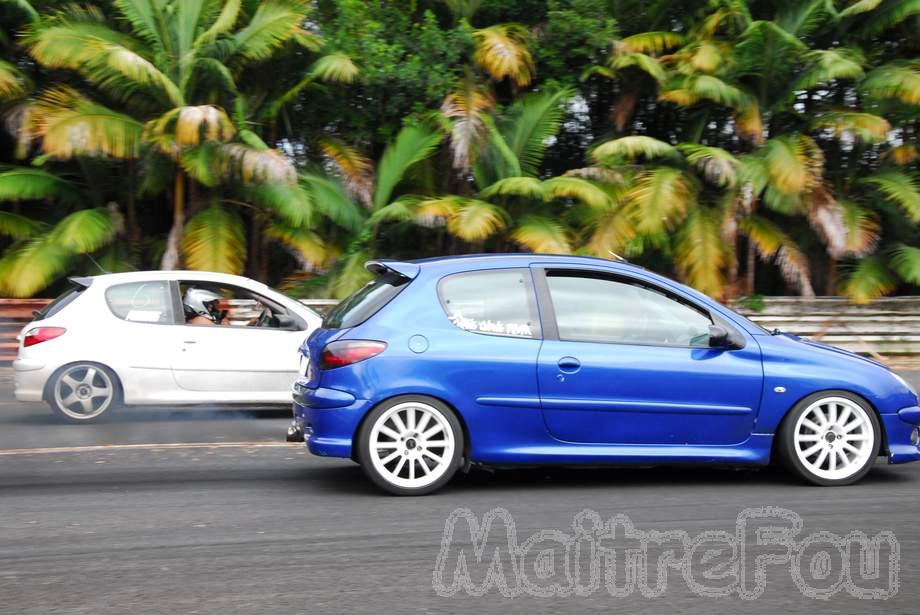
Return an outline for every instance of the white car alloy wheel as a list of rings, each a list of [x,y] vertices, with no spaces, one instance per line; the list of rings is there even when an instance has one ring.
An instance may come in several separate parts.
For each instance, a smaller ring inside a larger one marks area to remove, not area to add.
[[[877,429],[867,410],[853,400],[846,397],[831,396],[821,398],[809,404],[800,414],[795,422],[792,434],[794,441],[794,453],[802,467],[809,473],[825,481],[843,481],[857,474],[873,461],[878,449],[877,444],[878,436]]]
[[[361,463],[370,462],[375,474],[386,483],[385,487],[395,487],[406,493],[422,492],[446,476],[456,471],[458,442],[454,427],[444,411],[429,403],[414,400],[398,403],[386,409],[373,420],[366,442],[366,457]]]
[[[54,409],[73,421],[88,421],[101,415],[109,409],[115,401],[116,391],[115,384],[107,369],[92,364],[77,364],[67,368],[58,375],[53,383],[53,403]]]

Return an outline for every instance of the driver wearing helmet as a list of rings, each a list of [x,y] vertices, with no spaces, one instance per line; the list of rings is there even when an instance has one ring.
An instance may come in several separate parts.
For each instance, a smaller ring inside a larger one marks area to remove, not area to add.
[[[183,301],[183,305],[187,324],[202,325],[218,325],[223,324],[224,316],[219,307],[221,296],[210,290],[192,287],[186,291]]]

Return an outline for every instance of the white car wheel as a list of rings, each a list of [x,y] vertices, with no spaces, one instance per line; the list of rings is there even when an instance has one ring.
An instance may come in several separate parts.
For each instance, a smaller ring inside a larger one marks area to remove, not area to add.
[[[81,363],[66,367],[55,376],[51,384],[50,403],[53,410],[62,417],[72,422],[89,422],[101,416],[115,404],[117,397],[117,385],[114,377],[108,369],[96,364]]]
[[[397,399],[372,411],[365,424],[360,439],[359,461],[372,480],[389,492],[403,495],[419,495],[432,492],[448,481],[458,469],[462,453],[462,433],[453,412],[435,400],[419,397]]]
[[[811,482],[824,485],[847,484],[857,480],[868,471],[878,454],[880,443],[880,427],[873,411],[849,396],[828,394],[823,396],[806,398],[794,411],[781,435],[787,460],[798,473]]]

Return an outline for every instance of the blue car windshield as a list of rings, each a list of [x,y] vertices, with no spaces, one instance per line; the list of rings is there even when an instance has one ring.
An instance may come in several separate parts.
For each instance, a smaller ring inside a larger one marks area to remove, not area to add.
[[[338,304],[327,314],[323,322],[323,328],[330,329],[351,328],[364,322],[396,296],[408,283],[409,279],[402,275],[395,272],[388,272],[379,276]]]

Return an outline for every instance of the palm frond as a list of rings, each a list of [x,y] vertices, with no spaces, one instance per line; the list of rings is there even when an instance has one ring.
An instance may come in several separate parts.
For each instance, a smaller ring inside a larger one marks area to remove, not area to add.
[[[814,292],[810,279],[810,270],[807,259],[793,240],[774,223],[759,216],[751,216],[741,221],[739,226],[753,244],[759,255],[765,260],[774,258],[785,281],[798,290],[803,297],[814,297]]]
[[[330,259],[335,256],[335,250],[329,245],[314,231],[300,228],[293,228],[278,224],[266,228],[266,235],[278,241],[294,252],[303,270],[307,270],[327,265]]]
[[[263,149],[240,143],[222,143],[215,146],[220,166],[219,171],[222,176],[234,178],[245,184],[257,182],[270,182],[282,184],[295,184],[297,179],[297,173],[291,160],[279,151],[271,148]]]
[[[511,234],[511,239],[522,246],[535,253],[554,254],[567,254],[572,252],[571,243],[568,230],[557,221],[543,216],[527,215],[520,220]]]
[[[8,62],[0,60],[0,99],[17,97],[25,94],[25,85],[24,78],[21,72],[14,66]]]
[[[805,53],[804,57],[808,65],[800,76],[795,88],[799,90],[810,89],[828,82],[841,79],[858,80],[864,76],[863,65],[865,61],[861,54],[851,49],[839,48],[837,49],[815,50]]]
[[[840,258],[847,252],[848,228],[844,219],[844,211],[831,192],[830,188],[825,183],[818,186],[807,195],[807,219],[811,227],[822,240],[826,246],[827,252],[832,258]]]
[[[907,216],[914,222],[920,222],[920,187],[914,177],[905,172],[894,170],[885,170],[864,178],[861,182],[875,186],[889,201],[898,205]]]
[[[858,0],[842,10],[839,14],[839,18],[845,18],[869,12],[875,10],[883,0]]]
[[[109,211],[103,208],[80,210],[70,214],[58,222],[50,231],[47,236],[47,241],[70,254],[82,254],[94,252],[108,243],[114,238],[116,231],[116,225]]]
[[[623,51],[629,53],[660,54],[669,49],[681,46],[685,41],[685,37],[679,33],[673,32],[645,32],[629,36],[614,43],[614,47],[615,51]]]
[[[418,204],[425,198],[414,195],[403,195],[392,202],[380,208],[376,209],[368,219],[369,224],[377,224],[385,222],[408,222],[413,220],[417,217]]]
[[[69,182],[54,174],[43,170],[30,167],[15,167],[10,169],[0,172],[0,201],[8,201],[59,198],[72,190],[72,186]]]
[[[500,207],[481,200],[454,197],[454,211],[447,221],[447,227],[449,232],[463,240],[472,242],[481,241],[493,235],[506,227],[507,214]]]
[[[695,202],[698,188],[690,178],[679,170],[671,167],[660,167],[641,173],[636,180],[635,187],[630,190],[628,198],[629,210],[639,232],[651,234],[662,232],[676,225],[691,208]]]
[[[591,158],[598,162],[613,159],[622,159],[633,160],[640,157],[648,159],[663,157],[672,157],[676,155],[677,151],[674,146],[649,136],[639,135],[633,135],[619,138],[600,144],[591,151]]]
[[[154,136],[168,136],[180,147],[197,145],[206,141],[227,141],[235,134],[235,129],[230,119],[222,108],[212,105],[200,105],[178,107],[147,123],[147,130]]]
[[[689,143],[677,145],[678,150],[686,157],[687,161],[701,172],[707,180],[718,186],[727,187],[736,185],[740,161],[727,151],[721,148]]]
[[[306,173],[299,175],[299,185],[311,193],[318,212],[335,224],[343,228],[354,232],[360,228],[364,222],[365,213],[358,204],[348,197],[344,189],[339,183],[321,175]]]
[[[899,244],[893,249],[890,261],[891,266],[900,277],[911,284],[920,285],[920,248],[903,244]]]
[[[488,135],[488,128],[483,116],[494,107],[495,101],[489,92],[476,85],[469,76],[459,83],[455,89],[445,97],[440,109],[443,115],[452,120],[450,139],[454,168],[464,171],[469,170],[477,151],[481,147]]]
[[[843,199],[839,201],[843,214],[843,222],[846,228],[846,250],[848,254],[858,257],[866,256],[874,251],[880,236],[880,227],[877,216],[872,212],[851,201]]]
[[[241,4],[241,0],[225,0],[219,13],[212,23],[205,31],[200,34],[194,42],[193,46],[198,47],[216,40],[218,36],[230,31],[236,22],[240,12]]]
[[[495,25],[473,31],[474,49],[474,61],[497,82],[508,77],[519,86],[525,86],[530,83],[534,70],[533,58],[528,48],[529,32],[519,24],[508,23]]]
[[[559,176],[545,180],[542,184],[542,189],[546,199],[567,198],[573,199],[593,208],[607,208],[611,203],[610,197],[604,190],[588,180],[572,176]]]
[[[307,227],[311,225],[314,219],[317,206],[311,192],[296,184],[281,182],[266,182],[251,185],[245,189],[245,195],[248,200],[256,203],[274,212],[289,225],[295,228]]]
[[[800,135],[783,135],[769,140],[766,145],[766,162],[769,172],[770,182],[779,190],[785,193],[800,193],[813,186],[820,180],[823,170],[823,154],[821,150],[809,136]]]
[[[21,240],[30,238],[37,234],[42,225],[22,215],[4,211],[0,211],[0,235],[8,237],[17,240]]]
[[[675,251],[675,263],[680,274],[689,285],[706,294],[719,297],[722,293],[725,283],[724,267],[727,261],[726,246],[722,239],[721,219],[717,211],[704,208],[695,208],[686,218],[678,235]]]
[[[556,135],[565,116],[564,104],[573,95],[573,91],[568,89],[536,93],[524,96],[514,103],[509,111],[509,121],[502,133],[510,150],[519,162],[522,174],[536,176],[543,159],[548,139]]]
[[[884,118],[870,113],[843,111],[825,113],[814,121],[815,128],[823,128],[831,130],[838,138],[845,135],[851,136],[865,143],[873,143],[882,141],[886,139],[891,128],[891,124]]]
[[[115,0],[114,4],[122,15],[130,24],[135,34],[159,51],[164,53],[170,45],[169,33],[165,31],[165,8],[162,3],[151,0]]]
[[[659,83],[663,82],[666,77],[666,72],[664,68],[657,59],[642,53],[633,52],[629,53],[616,54],[609,59],[610,68],[618,70],[629,68],[635,68],[644,72]]]
[[[366,206],[371,207],[374,184],[374,170],[372,161],[355,148],[339,140],[330,138],[321,140],[319,146],[325,156],[338,168],[348,192]]]
[[[242,272],[246,250],[246,242],[242,220],[236,214],[215,203],[194,215],[186,224],[182,240],[182,251],[185,262],[190,269],[238,274]]]
[[[49,241],[44,235],[12,245],[0,259],[0,292],[7,297],[29,297],[47,287],[69,267],[74,256]]]
[[[77,155],[94,155],[101,154],[117,158],[136,158],[139,154],[142,139],[143,125],[135,119],[107,108],[79,95],[76,91],[63,87],[45,92],[33,108],[38,136],[42,136],[42,147],[45,153],[58,158],[70,158]]]
[[[860,259],[845,277],[841,286],[841,290],[854,304],[866,304],[893,291],[897,286],[897,278],[880,257],[873,256]]]
[[[233,35],[237,53],[246,59],[260,61],[268,59],[285,43],[303,32],[301,26],[305,19],[307,8],[303,2],[292,0],[269,0],[260,3],[248,24]]]
[[[891,2],[887,2],[860,20],[859,35],[863,37],[871,37],[902,23],[908,19],[920,14],[920,0],[896,0]],[[871,0],[862,0],[853,5],[870,2]]]
[[[375,209],[379,208],[388,203],[394,190],[409,169],[414,165],[432,155],[442,140],[444,135],[440,132],[423,125],[412,125],[404,128],[399,132],[394,142],[389,145],[384,152],[378,167],[377,184],[374,194],[373,204]]]
[[[609,258],[611,253],[620,254],[624,252],[629,242],[637,237],[637,230],[634,221],[626,208],[611,206],[605,210],[599,211],[592,211],[587,218],[588,228],[591,229],[591,234],[585,247],[588,253],[604,258]]]
[[[865,93],[875,98],[896,98],[909,105],[920,105],[920,64],[909,61],[896,61],[881,66],[869,72],[860,84],[860,89]]]
[[[317,59],[312,66],[309,73],[312,78],[331,83],[350,84],[356,82],[360,74],[360,70],[351,57],[343,53],[330,53]]]
[[[538,200],[542,201],[545,197],[543,182],[536,178],[530,177],[506,177],[494,183],[481,191],[480,196],[488,198],[494,196],[513,196]]]

